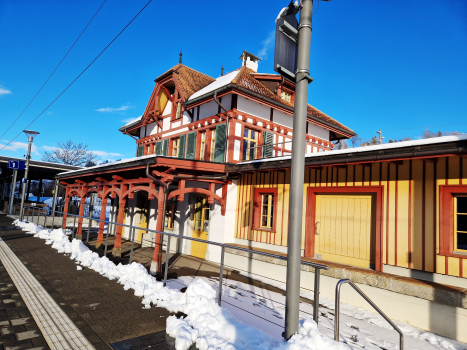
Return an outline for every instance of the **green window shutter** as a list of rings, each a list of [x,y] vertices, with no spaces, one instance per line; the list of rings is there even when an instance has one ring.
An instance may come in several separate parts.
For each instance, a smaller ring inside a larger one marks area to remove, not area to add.
[[[187,135],[186,157],[186,159],[195,159],[196,139],[197,133],[196,131],[188,134]]]
[[[273,151],[274,135],[272,132],[268,131],[264,131],[263,136],[263,158],[268,158],[273,157]]]
[[[218,162],[222,163],[224,160],[225,143],[226,135],[226,124],[221,124],[216,127],[215,153],[214,158],[214,162]]]
[[[165,156],[169,155],[168,154],[169,139],[166,139],[162,141],[163,143],[163,153],[161,153]]]
[[[179,143],[178,158],[184,158],[185,154],[185,148],[186,134],[179,136]]]
[[[162,141],[159,141],[155,143],[155,154],[157,155],[161,155],[162,153]]]
[[[138,145],[137,152],[137,157],[143,156],[144,154],[144,145],[140,145],[139,147]]]

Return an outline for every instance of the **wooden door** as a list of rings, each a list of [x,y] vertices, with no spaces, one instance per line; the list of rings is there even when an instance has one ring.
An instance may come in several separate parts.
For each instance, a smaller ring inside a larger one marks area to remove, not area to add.
[[[138,226],[141,228],[147,229],[148,227],[148,220],[149,216],[148,214],[149,210],[148,209],[149,205],[148,196],[147,192],[143,191],[139,191],[137,194],[137,199],[138,203],[137,204],[139,216],[139,222]],[[143,230],[138,230],[138,234],[137,239],[138,241],[142,242],[142,238],[144,233],[147,231]]]
[[[207,240],[208,236],[209,217],[210,213],[210,207],[207,201],[206,196],[202,195],[198,196],[198,194],[195,198],[194,208],[193,225],[193,238],[199,238],[197,239]],[[193,241],[191,243],[191,255],[201,258],[205,259],[207,248],[207,244]]]
[[[343,195],[316,195],[316,202],[315,231],[315,254],[326,260],[367,268],[374,268],[375,260],[375,242],[374,238],[375,230],[375,225],[374,216],[372,208],[372,195]]]

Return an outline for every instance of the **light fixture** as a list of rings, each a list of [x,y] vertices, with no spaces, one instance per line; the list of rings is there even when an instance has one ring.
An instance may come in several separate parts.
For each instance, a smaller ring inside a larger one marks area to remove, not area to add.
[[[31,130],[23,130],[23,131],[28,137],[32,137],[33,138],[39,134],[39,132]]]

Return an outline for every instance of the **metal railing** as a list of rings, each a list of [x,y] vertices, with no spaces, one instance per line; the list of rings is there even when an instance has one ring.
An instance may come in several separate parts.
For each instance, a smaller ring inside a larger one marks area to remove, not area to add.
[[[366,301],[391,325],[400,335],[400,350],[403,350],[404,347],[403,334],[401,330],[367,297],[353,282],[348,279],[341,279],[336,286],[335,299],[335,303],[334,334],[334,339],[339,342],[339,327],[340,305],[340,292],[342,284],[348,284]]]
[[[107,223],[106,237],[105,242],[104,256],[107,255],[108,238],[111,228],[115,231],[117,226],[127,227],[131,229],[131,245],[129,263],[131,263],[134,249],[134,242],[136,230],[142,230],[148,233],[153,233],[168,237],[166,247],[166,258],[163,285],[166,286],[167,282],[167,277],[169,265],[170,249],[170,237],[213,245],[221,248],[220,274],[219,279],[219,286],[217,298],[219,307],[221,302],[225,249],[227,248],[245,252],[252,254],[256,254],[278,259],[287,261],[287,257],[280,255],[245,248],[217,242],[182,236],[175,234],[144,228],[99,219],[56,211],[51,209],[52,217],[52,222],[49,228],[53,229],[54,224],[55,214],[65,215],[74,217],[73,221],[72,238],[76,237],[76,218],[89,219],[86,242],[89,245],[89,235],[92,221]],[[329,266],[301,260],[301,264],[315,268],[314,282],[313,320],[317,323],[319,318],[319,300],[320,278],[320,270],[327,270]],[[47,228],[47,216],[45,211],[44,214],[44,228]],[[31,207],[25,206],[25,208],[31,208],[32,219],[34,218],[34,211],[35,207]],[[29,216],[25,215],[26,221],[34,222],[28,219]],[[143,240],[155,243],[155,241],[146,239],[141,239]],[[37,224],[39,224],[39,215],[37,215]],[[161,239],[161,245],[164,243]]]

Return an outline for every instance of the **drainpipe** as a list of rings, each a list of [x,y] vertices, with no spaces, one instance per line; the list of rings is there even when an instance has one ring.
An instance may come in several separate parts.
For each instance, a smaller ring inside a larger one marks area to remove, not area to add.
[[[224,157],[224,163],[226,163],[228,151],[228,143],[229,125],[229,118],[227,109],[225,108],[217,98],[217,91],[215,91],[214,94],[214,101],[225,111],[226,115],[226,132],[224,150],[225,148]]]
[[[282,79],[281,81],[275,89],[275,94],[277,94],[278,89],[281,88],[285,81],[285,79],[282,75]]]

